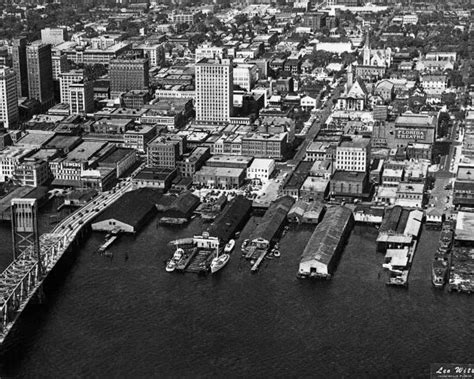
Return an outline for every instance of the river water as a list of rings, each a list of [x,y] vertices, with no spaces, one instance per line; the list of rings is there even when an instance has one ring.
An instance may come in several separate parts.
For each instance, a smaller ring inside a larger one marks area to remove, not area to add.
[[[183,228],[158,227],[154,219],[136,237],[124,236],[112,247],[113,260],[94,253],[103,240],[103,234],[92,234],[81,248],[74,252],[77,257],[64,276],[47,294],[44,304],[30,307],[23,317],[8,349],[0,354],[0,376],[38,377],[95,376],[159,376],[200,377],[228,375],[266,377],[270,376],[361,377],[429,377],[429,364],[436,362],[468,362],[472,357],[474,326],[472,319],[472,300],[469,296],[435,290],[430,284],[430,261],[437,244],[438,232],[424,230],[415,256],[408,289],[386,287],[384,274],[379,275],[383,257],[375,252],[376,229],[357,225],[351,234],[333,280],[325,282],[298,280],[296,276],[300,254],[312,232],[311,227],[293,227],[281,241],[281,258],[265,261],[259,273],[251,275],[249,263],[241,259],[238,247],[254,226],[251,221],[245,228],[228,265],[214,277],[164,272],[164,262],[172,252],[166,244],[169,240],[202,232],[203,225],[198,218]],[[11,257],[11,237],[8,225],[0,225],[0,268],[5,268]],[[42,218],[43,230],[48,228],[47,220]]]

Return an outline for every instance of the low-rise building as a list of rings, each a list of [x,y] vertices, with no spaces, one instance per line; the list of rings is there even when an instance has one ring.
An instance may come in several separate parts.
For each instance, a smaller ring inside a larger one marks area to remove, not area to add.
[[[365,172],[358,172],[336,171],[330,182],[330,196],[335,198],[342,199],[366,198],[369,197],[369,191],[368,174]]]
[[[145,153],[147,150],[148,143],[156,136],[156,127],[149,125],[143,125],[131,130],[126,131],[123,136],[124,140],[124,147],[132,148],[138,151],[138,152]]]
[[[320,177],[308,176],[304,182],[300,189],[300,193],[301,199],[308,201],[323,201],[327,197],[329,190],[330,178]]]
[[[4,182],[13,177],[13,175],[17,167],[23,162],[24,158],[30,155],[34,150],[30,148],[23,148],[12,146],[7,146],[4,150],[0,151],[0,182]]]
[[[168,190],[171,186],[173,180],[177,175],[177,170],[173,168],[159,167],[146,167],[139,171],[138,173],[132,180],[134,188],[150,188],[159,189],[164,191]]]
[[[177,167],[182,177],[188,177],[192,178],[195,173],[199,170],[210,157],[210,149],[207,147],[201,146],[195,148],[191,153],[191,154],[183,156],[183,158],[177,162]]]
[[[395,204],[398,205],[409,208],[421,208],[423,204],[425,184],[423,183],[399,183],[397,190],[396,199]]]
[[[154,139],[148,144],[147,153],[147,165],[150,167],[165,167],[174,168],[176,167],[176,163],[182,154],[180,150],[180,140],[170,137],[172,136],[165,135],[159,136]]]
[[[128,148],[116,148],[99,161],[99,167],[107,167],[115,169],[117,178],[121,177],[134,166],[137,162],[137,157],[136,150]]]
[[[39,187],[47,183],[51,178],[51,172],[47,161],[29,158],[25,158],[15,169],[12,178],[14,183],[23,186]]]
[[[226,189],[239,188],[243,184],[245,177],[245,168],[237,168],[217,167],[203,166],[200,170],[195,173],[193,177],[193,183],[210,188],[222,188]]]
[[[274,170],[275,166],[275,161],[272,159],[255,158],[252,163],[247,169],[247,179],[256,180],[263,184],[264,183],[268,182]]]

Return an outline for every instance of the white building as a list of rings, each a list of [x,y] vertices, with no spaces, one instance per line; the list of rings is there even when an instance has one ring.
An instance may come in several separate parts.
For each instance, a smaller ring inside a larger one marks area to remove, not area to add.
[[[44,184],[51,178],[51,174],[48,162],[42,160],[27,158],[15,168],[13,175],[14,183],[23,186],[37,187]]]
[[[70,88],[71,84],[80,82],[84,80],[84,70],[72,70],[72,71],[61,73],[59,77],[60,81],[60,99],[61,103],[69,103],[70,99]]]
[[[67,102],[70,106],[70,114],[78,114],[89,113],[94,111],[94,97],[93,82],[89,81],[83,81],[79,82],[70,84],[69,89],[69,99]]]
[[[233,108],[233,93],[232,89],[233,83],[233,69],[231,61],[227,59],[217,60],[203,59],[196,64],[196,96],[195,100],[196,118],[197,122],[207,122],[216,123],[229,122]]]
[[[370,142],[369,139],[360,138],[352,141],[343,141],[336,149],[336,169],[344,171],[366,172],[368,165],[369,161],[368,156],[368,146]]]
[[[410,24],[415,25],[417,24],[419,19],[417,14],[407,14],[402,16],[402,22],[403,26],[408,25]]]
[[[262,184],[267,183],[274,170],[275,166],[275,162],[273,159],[269,159],[255,158],[252,163],[247,169],[247,179],[253,180],[258,179]]]
[[[205,59],[204,58],[213,60],[214,59],[223,59],[225,54],[226,54],[226,49],[222,47],[218,47],[207,44],[204,44],[199,47],[196,48],[195,53],[195,62],[197,63],[203,59]]]
[[[26,148],[22,148],[10,146],[0,152],[0,182],[4,182],[10,178],[12,178],[14,173],[16,169],[21,163],[26,156],[33,152],[33,149]]]
[[[66,29],[62,28],[46,28],[41,30],[41,41],[46,44],[56,45],[65,42],[67,39],[67,33]]]
[[[258,73],[258,69],[256,65],[252,64],[239,64],[233,68],[233,84],[239,86],[249,92],[253,89],[254,85],[257,80]]]
[[[424,90],[428,94],[434,94],[439,95],[443,93],[447,88],[448,83],[448,79],[446,75],[440,74],[435,74],[431,75],[422,75],[420,78],[420,83]]]
[[[140,46],[140,47],[143,51],[145,55],[149,58],[150,66],[157,66],[161,54],[164,58],[164,48],[160,45],[162,44],[144,44]]]
[[[0,66],[0,120],[7,129],[17,125],[19,118],[16,79],[16,73],[11,69],[5,66]]]

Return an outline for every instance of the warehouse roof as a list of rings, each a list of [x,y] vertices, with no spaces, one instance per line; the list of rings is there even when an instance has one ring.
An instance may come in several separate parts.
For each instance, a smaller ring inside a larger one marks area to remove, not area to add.
[[[162,196],[162,192],[154,189],[146,188],[142,188],[134,191],[127,192],[95,219],[94,224],[105,220],[114,219],[129,225],[135,226],[141,222],[144,217],[155,207],[155,202]]]

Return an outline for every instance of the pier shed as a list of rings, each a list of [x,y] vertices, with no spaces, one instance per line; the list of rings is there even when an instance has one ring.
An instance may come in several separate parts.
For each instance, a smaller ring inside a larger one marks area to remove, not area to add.
[[[252,201],[240,195],[230,201],[218,217],[210,226],[208,232],[210,236],[217,237],[222,245],[228,242],[233,237],[236,232],[244,227],[249,218],[252,206]]]
[[[354,219],[351,210],[342,206],[336,206],[328,209],[322,222],[316,227],[307,244],[301,256],[298,273],[297,277],[322,278],[329,279],[334,272],[337,262],[352,228],[354,223]]]
[[[113,230],[119,230],[126,233],[136,233],[145,225],[148,220],[156,214],[155,202],[162,196],[162,192],[157,190],[146,188],[142,188],[134,191],[127,192],[95,219],[91,226],[93,231],[101,231],[110,232]]]
[[[166,195],[162,197],[156,205],[157,210],[161,213],[160,223],[169,224],[182,224],[188,221],[200,203],[200,199],[189,191],[185,191],[178,196]]]
[[[389,248],[402,248],[405,246],[411,246],[418,237],[421,230],[421,226],[423,217],[423,212],[419,210],[409,210],[396,205],[392,208],[386,210],[384,218],[380,227],[377,239],[377,251],[385,252]]]
[[[281,229],[286,219],[287,215],[295,201],[291,196],[285,196],[274,201],[264,215],[250,236],[251,245],[255,245],[260,249],[268,249],[272,241]]]

